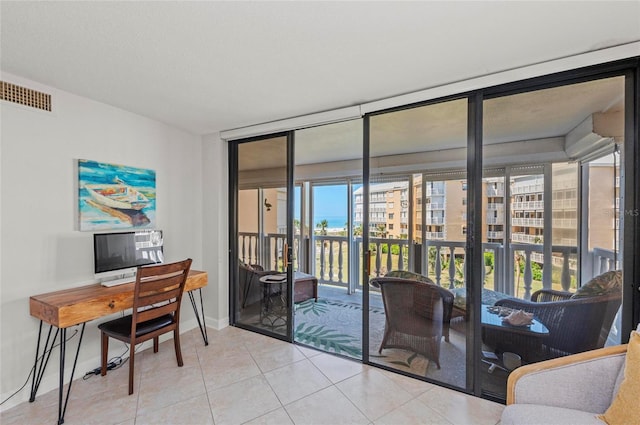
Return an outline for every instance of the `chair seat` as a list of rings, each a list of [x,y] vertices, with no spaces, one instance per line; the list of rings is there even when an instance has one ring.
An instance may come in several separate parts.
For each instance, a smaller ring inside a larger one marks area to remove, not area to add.
[[[109,335],[130,336],[132,323],[132,316],[128,315],[111,321],[100,324],[98,328]],[[162,328],[173,323],[173,315],[169,314],[144,322],[137,324],[136,337],[138,337]]]

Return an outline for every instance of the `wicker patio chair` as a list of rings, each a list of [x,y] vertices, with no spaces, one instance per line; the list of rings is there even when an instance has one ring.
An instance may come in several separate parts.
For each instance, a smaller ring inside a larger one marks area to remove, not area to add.
[[[510,298],[497,301],[495,305],[524,310],[531,313],[549,329],[549,336],[541,340],[513,333],[508,333],[492,329],[483,329],[483,342],[499,351],[515,351],[525,360],[529,362],[540,361],[582,352],[603,347],[615,316],[621,304],[622,294],[621,272],[615,271],[598,276],[574,293],[544,289],[533,294],[531,301]]]
[[[440,369],[439,358],[443,324],[443,309],[442,296],[437,286],[414,280],[384,277],[372,279],[369,284],[381,290],[385,312],[385,326],[383,339],[379,349],[379,354],[385,348],[396,348],[409,350],[418,353],[435,362],[436,366]]]
[[[443,321],[442,334],[446,342],[449,342],[450,332],[450,324],[454,303],[455,296],[454,293],[447,289],[438,285],[426,276],[413,272],[401,270],[394,270],[389,272],[384,276],[389,278],[393,277],[420,281],[435,286],[442,296],[443,308]]]

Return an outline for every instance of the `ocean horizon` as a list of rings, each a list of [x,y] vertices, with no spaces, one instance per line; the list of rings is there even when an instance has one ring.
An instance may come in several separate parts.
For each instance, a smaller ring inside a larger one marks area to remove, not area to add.
[[[315,218],[315,220],[313,228],[315,229],[318,223],[319,223],[323,220],[327,220],[329,229],[342,229],[346,228],[347,218],[346,216],[326,216],[322,217]]]

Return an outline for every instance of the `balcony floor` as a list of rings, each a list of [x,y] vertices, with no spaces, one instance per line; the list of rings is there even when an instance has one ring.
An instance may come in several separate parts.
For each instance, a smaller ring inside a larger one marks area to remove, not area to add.
[[[466,339],[464,322],[455,323],[452,327],[449,342],[442,340],[440,358],[441,369],[437,369],[435,362],[428,362],[428,367],[424,367],[427,360],[419,356],[408,363],[406,362],[414,353],[405,350],[384,349],[381,356],[378,351],[384,330],[384,307],[381,297],[378,293],[370,292],[370,361],[374,363],[422,376],[462,388],[466,385]],[[355,311],[351,310],[342,321],[338,322],[304,313],[299,307],[296,313],[296,325],[304,321],[307,323],[316,318],[318,324],[350,336],[354,339],[353,345],[361,345],[362,331],[361,310]],[[362,306],[362,293],[358,291],[351,295],[347,294],[346,288],[322,284],[318,287],[319,302],[326,302],[332,305],[342,303],[352,306]],[[336,352],[329,348],[328,352]]]

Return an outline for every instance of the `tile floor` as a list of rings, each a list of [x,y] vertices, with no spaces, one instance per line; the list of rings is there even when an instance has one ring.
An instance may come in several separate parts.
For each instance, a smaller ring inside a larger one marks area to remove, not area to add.
[[[157,355],[148,349],[136,355],[136,373],[134,395],[128,396],[128,364],[110,372],[106,377],[94,376],[86,380],[79,379],[74,382],[65,418],[65,425],[82,424],[124,424],[128,425],[157,424],[332,424],[485,424],[492,425],[498,423],[503,409],[502,405],[337,357],[232,327],[219,331],[209,330],[210,345],[205,348],[198,329],[185,333],[182,338],[184,368],[176,367],[172,341],[163,342]],[[39,395],[34,403],[24,403],[1,413],[0,420],[3,425],[55,424],[57,416],[57,390]]]

